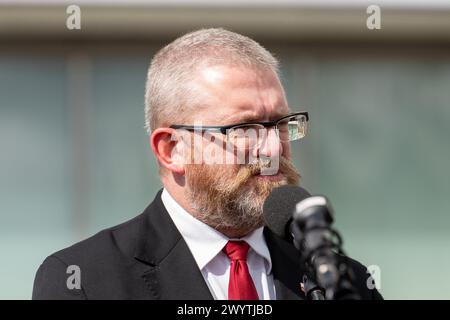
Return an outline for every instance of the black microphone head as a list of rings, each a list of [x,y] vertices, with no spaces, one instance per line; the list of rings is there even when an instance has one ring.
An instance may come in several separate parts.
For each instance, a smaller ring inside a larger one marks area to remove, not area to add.
[[[264,218],[266,224],[270,230],[278,236],[284,239],[289,239],[290,237],[287,231],[288,227],[296,208],[297,203],[311,196],[308,191],[298,186],[286,185],[274,189],[265,200],[263,208]]]

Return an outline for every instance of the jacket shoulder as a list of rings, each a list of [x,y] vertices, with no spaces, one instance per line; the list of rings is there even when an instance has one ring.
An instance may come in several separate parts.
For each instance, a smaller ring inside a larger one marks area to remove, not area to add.
[[[102,284],[109,279],[120,276],[124,267],[133,263],[133,259],[135,244],[135,238],[146,218],[145,212],[130,220],[116,226],[105,229],[88,238],[56,252],[48,256],[42,263],[38,269],[34,281],[32,299],[87,299],[89,291],[85,284]],[[76,273],[80,274],[82,279],[79,286],[76,285]],[[68,282],[72,282],[72,288],[71,286]]]
[[[360,295],[362,300],[382,300],[383,298],[379,292],[374,285],[373,280],[369,271],[368,272],[368,268],[356,260],[351,258],[347,257],[350,267],[353,273],[354,279],[354,286],[357,291]]]
[[[133,254],[134,240],[135,240],[134,236],[140,228],[145,219],[145,212],[123,223],[103,230],[88,238],[56,252],[51,255],[67,263],[72,262],[75,260],[86,262],[86,263],[93,262],[101,257],[109,257],[113,254],[117,254],[128,255]]]

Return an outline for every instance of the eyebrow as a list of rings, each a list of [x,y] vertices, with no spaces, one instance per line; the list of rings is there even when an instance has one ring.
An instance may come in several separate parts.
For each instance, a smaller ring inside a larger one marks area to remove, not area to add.
[[[255,122],[260,122],[261,120],[260,118],[254,115],[245,115],[245,116],[238,118],[240,119],[231,120],[227,120],[227,122],[231,122],[231,123],[235,122],[236,123]],[[290,112],[286,113],[282,112],[284,113],[277,113],[272,116],[270,121],[272,121],[283,117],[288,115],[289,113]]]

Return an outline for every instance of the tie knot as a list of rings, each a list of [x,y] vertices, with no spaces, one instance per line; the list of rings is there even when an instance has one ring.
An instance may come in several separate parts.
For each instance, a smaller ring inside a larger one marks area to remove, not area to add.
[[[250,247],[245,241],[229,241],[226,245],[223,250],[229,258],[231,260],[246,260],[247,258],[247,254]]]

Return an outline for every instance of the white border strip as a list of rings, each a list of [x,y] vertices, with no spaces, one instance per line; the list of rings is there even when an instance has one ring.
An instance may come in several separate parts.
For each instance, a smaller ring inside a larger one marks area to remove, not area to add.
[[[0,6],[4,5],[15,6],[56,6],[73,4],[91,6],[105,6],[109,7],[120,6],[133,7],[131,6],[150,7],[173,7],[180,6],[203,7],[246,7],[250,6],[261,7],[272,7],[281,8],[285,7],[304,8],[315,8],[344,9],[366,7],[371,4],[375,4],[383,8],[411,9],[434,10],[439,9],[450,10],[450,0],[429,0],[425,1],[421,0],[344,0],[340,1],[332,0],[280,0],[276,1],[272,0],[222,0],[218,1],[204,0],[43,0],[39,1],[23,0],[0,0]]]

